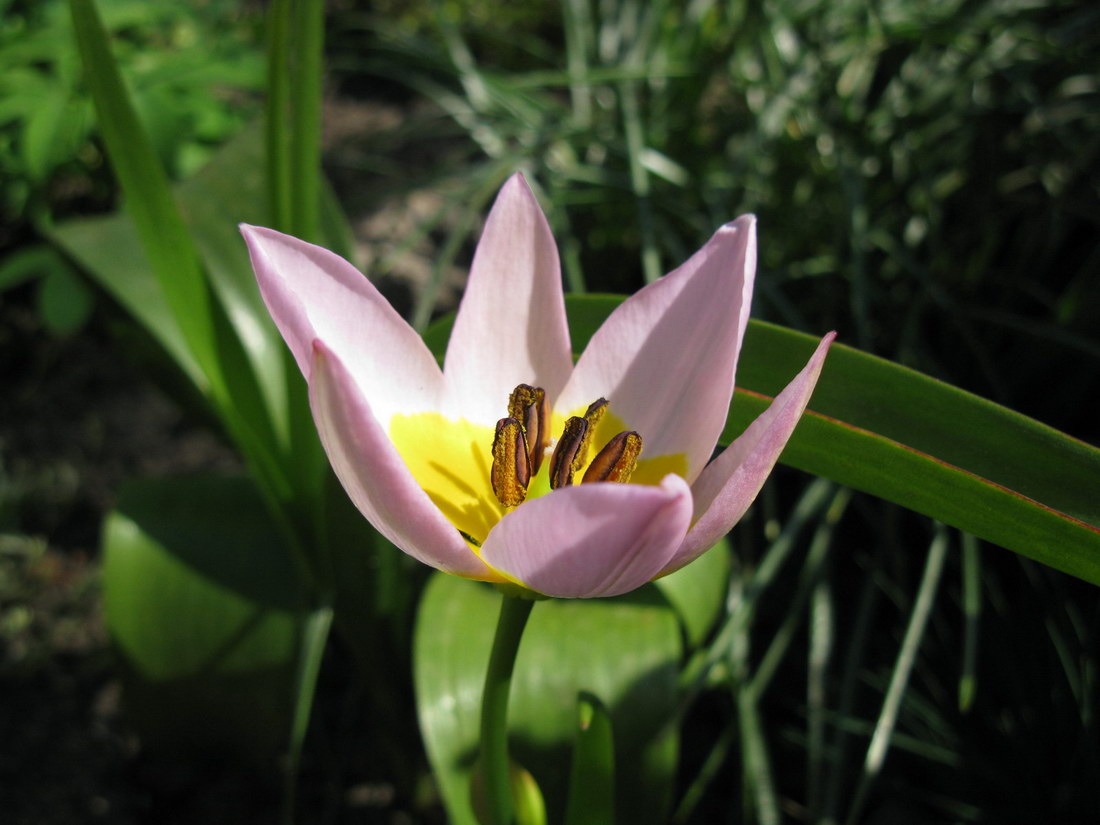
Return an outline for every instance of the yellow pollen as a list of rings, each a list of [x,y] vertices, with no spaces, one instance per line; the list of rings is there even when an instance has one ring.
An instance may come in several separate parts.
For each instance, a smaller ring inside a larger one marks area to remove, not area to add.
[[[435,411],[395,415],[389,422],[389,436],[415,479],[438,508],[468,541],[471,551],[477,553],[493,527],[516,505],[503,504],[493,487],[493,446],[498,437],[494,427],[476,424],[464,419],[450,419]],[[603,398],[594,404],[565,415],[548,411],[544,400],[539,403],[540,427],[548,447],[550,432],[565,434],[567,418],[574,417],[584,421],[588,433],[569,463],[572,474],[582,473],[581,480],[604,480],[656,486],[670,472],[686,477],[687,461],[683,453],[641,457],[635,453],[633,473],[629,471],[631,445],[614,445],[615,439],[627,440],[628,430]],[[512,464],[502,477],[510,484],[522,482],[526,502],[551,492],[551,460],[542,460],[546,446],[531,448],[534,428],[519,428],[523,438],[515,438],[515,428],[504,444],[512,443],[511,460],[505,455],[503,467]],[[527,452],[529,471],[525,480],[519,464],[521,452]],[[535,452],[541,461],[535,470]],[[617,452],[623,446],[624,457]]]

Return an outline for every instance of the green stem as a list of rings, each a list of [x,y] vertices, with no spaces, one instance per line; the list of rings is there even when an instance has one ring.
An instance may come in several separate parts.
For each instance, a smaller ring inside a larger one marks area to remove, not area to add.
[[[296,665],[294,701],[284,780],[282,818],[283,825],[291,825],[295,818],[296,795],[301,754],[310,719],[320,667],[333,619],[333,611],[330,598],[325,597],[324,602],[309,613],[303,625]]]
[[[509,694],[516,653],[534,601],[502,594],[502,602],[485,681],[482,702],[481,727],[481,767],[484,780],[487,825],[510,825],[512,818],[512,800],[507,735],[507,715]]]

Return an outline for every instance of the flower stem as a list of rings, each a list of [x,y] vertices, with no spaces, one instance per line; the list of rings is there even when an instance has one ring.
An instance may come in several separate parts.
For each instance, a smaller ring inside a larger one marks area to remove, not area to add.
[[[482,700],[481,727],[481,767],[484,783],[487,820],[486,825],[510,825],[513,812],[507,737],[507,712],[511,681],[516,655],[523,632],[534,603],[532,600],[502,594],[502,602],[486,676]]]

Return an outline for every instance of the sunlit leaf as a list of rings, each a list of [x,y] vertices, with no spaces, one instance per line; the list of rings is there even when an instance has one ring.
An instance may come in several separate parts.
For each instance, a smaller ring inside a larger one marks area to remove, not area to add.
[[[564,812],[571,752],[575,736],[578,697],[587,692],[604,704],[615,730],[616,772],[621,779],[615,799],[619,823],[665,823],[678,750],[674,730],[664,726],[676,703],[676,676],[682,651],[677,616],[651,586],[625,597],[595,600],[550,600],[536,604],[519,650],[509,712],[513,758],[532,773],[544,793],[551,822],[561,821]],[[418,710],[425,743],[453,825],[471,825],[475,822],[470,802],[470,776],[477,749],[481,693],[500,597],[492,587],[437,573],[424,594],[417,620],[414,655]]]
[[[103,580],[106,624],[124,668],[127,705],[140,729],[157,747],[213,752],[222,747],[246,759],[270,759],[283,747],[290,716],[294,665],[306,598],[299,577],[255,487],[244,478],[198,477],[134,483],[125,488],[105,525]]]

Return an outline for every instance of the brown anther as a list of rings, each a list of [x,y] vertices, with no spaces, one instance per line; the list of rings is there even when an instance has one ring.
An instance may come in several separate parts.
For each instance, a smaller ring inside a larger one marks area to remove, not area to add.
[[[575,473],[583,463],[590,431],[589,422],[584,418],[573,416],[566,421],[561,438],[557,442],[551,458],[550,471],[550,487],[556,489],[571,485]]]
[[[606,398],[601,397],[589,405],[584,416],[588,422],[591,431],[594,431],[606,412],[609,403]]]
[[[522,424],[515,418],[503,418],[497,424],[492,449],[491,483],[495,495],[502,504],[509,507],[517,506],[524,501],[531,474],[529,457]]]
[[[544,389],[520,383],[513,391],[509,399],[509,416],[520,421],[523,427],[530,463],[530,474],[535,475],[541,466],[549,439],[548,427],[549,417]]]
[[[624,431],[613,437],[595,457],[583,476],[582,483],[597,481],[606,481],[624,483],[628,482],[635,468],[642,449],[642,437],[635,431]]]

